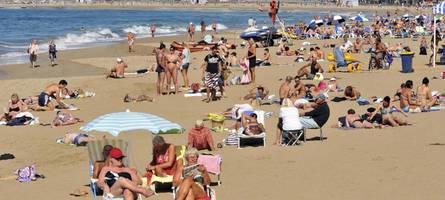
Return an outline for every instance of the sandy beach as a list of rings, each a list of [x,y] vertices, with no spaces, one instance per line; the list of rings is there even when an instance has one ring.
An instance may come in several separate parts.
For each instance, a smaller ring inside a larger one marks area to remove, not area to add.
[[[304,199],[308,200],[331,199],[377,199],[434,200],[444,198],[445,174],[441,169],[444,163],[445,139],[440,123],[445,117],[444,111],[410,114],[407,120],[414,125],[404,127],[364,130],[341,130],[330,126],[337,124],[337,118],[346,114],[347,109],[352,108],[362,114],[368,106],[360,106],[350,101],[337,103],[329,102],[331,116],[323,131],[327,139],[322,142],[314,140],[298,146],[284,147],[272,145],[275,133],[279,110],[279,105],[264,105],[261,109],[275,113],[266,122],[265,127],[267,131],[266,147],[253,147],[241,149],[227,145],[215,152],[223,157],[222,176],[222,185],[213,187],[216,191],[218,199],[230,200],[247,199]],[[0,104],[6,107],[11,93],[18,93],[21,98],[39,94],[47,84],[66,79],[72,89],[79,88],[97,93],[95,97],[64,101],[77,105],[81,110],[69,112],[87,122],[103,114],[128,110],[154,114],[178,123],[188,131],[197,119],[204,119],[209,112],[218,112],[244,101],[239,100],[252,86],[230,86],[227,90],[227,98],[207,104],[200,97],[184,98],[184,94],[156,97],[155,83],[157,75],[153,72],[145,76],[120,79],[105,79],[104,73],[114,64],[116,57],[120,57],[130,65],[128,71],[151,67],[155,61],[150,52],[162,41],[169,45],[173,41],[184,41],[186,36],[170,36],[166,37],[136,39],[135,53],[128,53],[126,42],[117,44],[83,49],[62,51],[58,55],[58,66],[50,67],[46,55],[39,55],[38,68],[32,70],[28,64],[0,66]],[[73,197],[68,194],[77,189],[89,191],[88,157],[87,148],[58,144],[54,140],[69,131],[78,131],[81,124],[52,129],[48,126],[0,127],[0,153],[13,153],[17,158],[0,162],[0,191],[3,199],[93,199],[90,194],[85,197]],[[392,44],[399,42],[409,46],[416,53],[413,64],[415,73],[402,74],[400,59],[396,59],[389,70],[381,71],[325,74],[325,77],[336,77],[341,86],[353,85],[359,89],[364,97],[393,95],[401,83],[409,79],[414,81],[414,87],[419,86],[423,77],[429,77],[432,90],[445,91],[444,79],[431,79],[445,70],[441,65],[434,69],[427,67],[428,56],[418,55],[419,42],[409,38],[403,39],[384,38],[384,42]],[[282,78],[288,75],[296,75],[298,69],[306,63],[295,63],[292,57],[275,57],[276,47],[271,47],[273,66],[257,69],[257,83],[269,88],[271,93],[277,95]],[[130,141],[131,162],[141,175],[144,171],[144,166],[151,160],[152,134],[145,131],[124,132],[117,137]],[[15,169],[35,163],[37,172],[44,174],[47,178],[28,183],[20,183],[11,178]],[[191,83],[200,81],[200,67],[207,52],[192,53],[189,74]],[[127,92],[134,95],[145,94],[156,98],[155,103],[125,103],[121,100]],[[167,142],[175,144],[186,144],[188,134],[164,135]],[[292,49],[297,49],[306,41],[321,45],[342,42],[340,40],[295,40]],[[242,41],[235,30],[218,33],[217,38],[222,36],[239,45]],[[50,123],[55,116],[55,112],[32,112],[44,123]],[[354,54],[366,67],[369,59],[369,54]],[[171,193],[161,193],[148,199],[171,199]],[[212,133],[216,142],[221,142],[228,134]],[[308,130],[308,138],[318,136],[318,130]],[[93,132],[96,137],[114,137],[105,133]],[[238,47],[235,51],[240,55],[246,55],[246,49]],[[329,62],[325,61],[320,63],[326,71]],[[330,97],[341,96],[343,93],[330,93]],[[257,55],[262,55],[264,49],[259,47]],[[332,48],[322,48],[325,53],[331,52]],[[242,71],[234,71],[235,75],[240,75]]]

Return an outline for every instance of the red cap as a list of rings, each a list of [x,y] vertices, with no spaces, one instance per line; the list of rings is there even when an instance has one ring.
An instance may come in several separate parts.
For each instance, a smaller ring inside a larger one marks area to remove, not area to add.
[[[122,152],[119,148],[113,148],[110,152],[110,154],[109,154],[111,158],[117,159],[121,159],[121,158],[125,157]]]

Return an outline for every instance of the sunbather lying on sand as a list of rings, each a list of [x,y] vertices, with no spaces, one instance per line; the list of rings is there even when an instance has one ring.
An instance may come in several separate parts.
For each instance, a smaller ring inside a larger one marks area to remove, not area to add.
[[[398,111],[406,117],[407,117],[407,114],[406,114],[399,108],[393,105],[391,105],[391,100],[389,96],[385,96],[383,100],[382,104],[378,106],[374,112],[369,118],[371,119],[373,118],[375,114],[380,113],[382,116],[382,121],[383,125],[388,125],[393,127],[405,125],[409,125],[406,121],[401,119],[397,117],[392,114],[394,111]]]
[[[364,120],[357,114],[356,113],[354,109],[350,109],[347,111],[346,120],[346,125],[347,127],[356,128],[374,128],[373,124],[365,120]]]
[[[247,95],[242,98],[242,100],[252,100],[259,99],[263,100],[267,98],[269,93],[269,90],[267,88],[260,85],[259,86],[252,88]]]
[[[65,111],[58,111],[55,118],[51,124],[51,127],[55,128],[56,127],[69,125],[73,125],[79,123],[79,122],[83,122],[83,120],[74,117],[69,113]]]
[[[361,97],[361,93],[354,87],[350,86],[348,86],[345,88],[344,95],[345,97],[350,100],[356,100]]]
[[[140,95],[136,97],[132,97],[128,94],[127,93],[124,97],[123,101],[127,103],[128,102],[154,102],[155,100],[154,98],[150,97],[147,95]]]
[[[96,138],[90,135],[86,134],[69,132],[65,134],[64,137],[57,140],[58,143],[71,144],[78,146],[85,146],[88,142],[96,140]]]

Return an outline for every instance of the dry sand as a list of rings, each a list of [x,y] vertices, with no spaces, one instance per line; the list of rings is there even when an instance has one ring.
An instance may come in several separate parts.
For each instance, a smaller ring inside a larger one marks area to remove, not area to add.
[[[432,143],[445,143],[441,122],[445,117],[445,112],[409,114],[408,120],[413,126],[368,130],[341,130],[329,127],[351,107],[362,113],[368,106],[359,106],[354,102],[330,103],[331,116],[324,130],[327,141],[309,141],[303,145],[292,147],[272,146],[279,108],[275,105],[261,107],[267,111],[274,111],[274,116],[266,121],[267,147],[239,149],[227,146],[217,151],[223,158],[222,185],[214,187],[219,199],[388,199],[436,200],[443,198],[445,173],[441,170],[445,161],[443,155],[445,147]],[[38,94],[48,84],[66,78],[70,88],[80,88],[97,93],[96,97],[66,101],[75,104],[81,109],[72,113],[88,122],[100,115],[129,109],[133,111],[146,112],[161,116],[178,123],[188,130],[196,119],[201,119],[209,112],[221,111],[236,103],[241,103],[239,98],[249,90],[251,86],[232,86],[227,89],[228,98],[207,104],[202,102],[200,98],[185,98],[181,95],[156,97],[156,103],[123,103],[122,98],[126,93],[155,95],[156,74],[136,78],[112,79],[105,80],[103,74],[119,55],[129,62],[131,70],[151,66],[153,59],[150,53],[158,41],[184,40],[183,36],[136,40],[136,53],[128,54],[125,44],[59,52],[59,65],[53,68],[48,66],[45,55],[40,57],[41,68],[31,69],[27,64],[2,67],[0,104],[6,106],[11,93],[16,92],[22,97]],[[86,197],[70,197],[69,193],[79,188],[89,191],[88,159],[86,148],[56,144],[55,139],[69,131],[77,131],[81,124],[59,128],[38,126],[16,127],[0,127],[0,153],[13,153],[17,158],[13,160],[0,161],[0,177],[9,177],[16,168],[35,163],[39,173],[45,174],[46,179],[28,183],[19,183],[14,180],[0,180],[1,199],[91,199],[90,194]],[[423,77],[438,76],[443,66],[433,69],[425,67],[428,57],[416,55],[414,62],[415,73],[407,74],[399,73],[401,62],[396,58],[389,71],[325,74],[329,77],[336,76],[342,86],[355,85],[365,97],[392,95],[403,80],[412,79],[417,87]],[[277,94],[281,79],[287,75],[295,75],[297,70],[304,63],[294,63],[290,57],[278,58],[273,56],[274,66],[257,69],[259,83],[269,88],[272,94]],[[142,172],[144,165],[151,160],[151,134],[143,131],[125,132],[118,137],[131,141],[131,162]],[[206,52],[192,54],[190,73],[191,82],[198,82],[200,74],[199,68]],[[187,134],[177,135],[164,135],[167,141],[176,144],[185,144]],[[49,123],[54,116],[54,112],[34,112],[42,122]],[[389,43],[402,42],[410,45],[413,50],[418,50],[418,43],[408,39],[386,39]],[[444,80],[431,80],[431,89],[445,91]],[[150,199],[171,199],[171,193],[162,193]],[[353,55],[366,63],[369,58],[367,54]],[[227,135],[214,133],[215,141],[219,142]],[[303,41],[294,41],[293,49],[300,47]],[[319,44],[337,42],[332,40],[314,41]],[[309,130],[308,137],[317,136],[318,132]],[[237,52],[241,55],[246,54],[246,49],[238,48]],[[99,137],[106,134],[94,132],[95,136]],[[258,49],[258,55],[262,55],[263,49]],[[233,32],[225,35],[233,38]],[[330,93],[331,97],[342,94]],[[327,61],[321,64],[326,69]],[[323,49],[327,52],[332,49]]]

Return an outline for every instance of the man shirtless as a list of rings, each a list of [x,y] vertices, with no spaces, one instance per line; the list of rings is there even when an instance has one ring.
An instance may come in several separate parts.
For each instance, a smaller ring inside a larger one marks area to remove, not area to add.
[[[411,80],[407,80],[405,84],[405,88],[403,88],[401,92],[400,107],[401,108],[403,112],[410,112],[410,109],[414,109],[418,108],[418,104],[412,99],[412,93],[413,83]]]
[[[187,29],[188,33],[189,39],[190,42],[194,42],[194,40],[195,26],[191,21]]]
[[[158,76],[156,84],[157,90],[157,94],[158,96],[162,95],[162,90],[165,77],[165,73],[166,69],[165,70],[166,63],[165,55],[165,46],[161,41],[160,47],[157,49],[155,49],[156,62],[157,62],[156,70],[155,70],[158,74]]]
[[[68,84],[66,80],[62,80],[58,82],[60,83],[59,84],[55,84],[55,83],[51,84],[46,87],[45,91],[41,92],[41,93],[38,97],[38,103],[33,109],[36,111],[50,111],[54,110],[56,106],[51,102],[51,98],[55,99],[58,105],[62,107],[62,108],[66,108],[67,106],[61,100],[60,96],[61,90],[65,89]]]
[[[318,73],[322,73],[324,72],[322,66],[318,63],[316,58],[314,57],[312,57],[310,63],[309,63],[305,65],[297,71],[297,77],[302,78],[300,77],[306,76],[306,78],[312,80],[315,76]]]
[[[283,99],[288,98],[291,96],[291,89],[290,85],[293,79],[291,76],[287,76],[285,80],[281,85],[279,89],[280,105],[282,104]]]
[[[170,87],[172,79],[173,79],[173,81],[175,89],[175,94],[179,93],[178,92],[178,85],[177,72],[179,68],[179,56],[176,54],[174,49],[172,48],[170,48],[170,53],[165,55],[166,65],[166,69],[167,85],[166,83],[167,94],[170,94]]]
[[[107,75],[106,78],[124,78],[124,72],[126,67],[127,69],[127,65],[121,58],[117,58],[116,61],[117,62],[116,64],[110,71]]]
[[[295,83],[294,87],[291,92],[294,95],[298,98],[301,98],[305,96],[307,91],[307,89],[303,82],[297,77],[295,77]]]
[[[426,110],[430,109],[433,105],[437,103],[436,98],[435,99],[432,95],[432,93],[429,87],[429,80],[426,76],[422,81],[422,85],[417,88],[417,104],[420,106],[421,110]]]
[[[259,99],[264,100],[268,97],[269,91],[268,89],[260,85],[259,86],[252,88],[247,95],[242,98],[244,100],[252,100]]]

